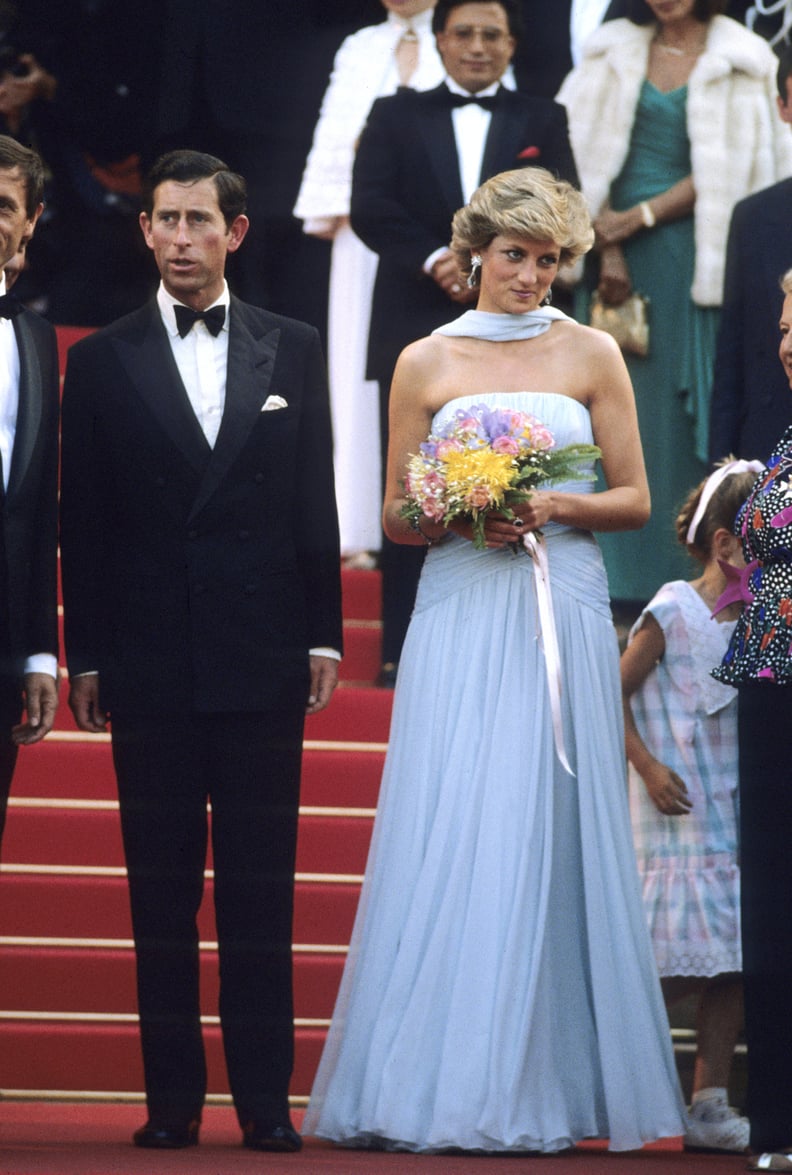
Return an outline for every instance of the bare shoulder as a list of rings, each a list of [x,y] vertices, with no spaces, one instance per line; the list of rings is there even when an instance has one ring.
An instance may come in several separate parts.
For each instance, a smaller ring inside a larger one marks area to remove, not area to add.
[[[440,336],[431,335],[420,339],[408,345],[400,354],[396,368],[396,372],[405,372],[413,375],[430,371],[442,365],[448,352],[447,340]]]
[[[578,354],[582,355],[591,360],[598,360],[605,363],[621,358],[621,353],[618,345],[612,336],[604,331],[582,324],[573,321],[557,323],[555,329],[569,336]]]

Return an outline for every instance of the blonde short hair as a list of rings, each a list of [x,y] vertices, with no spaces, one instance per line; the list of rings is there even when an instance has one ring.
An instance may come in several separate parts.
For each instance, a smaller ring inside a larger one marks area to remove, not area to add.
[[[780,280],[780,288],[785,295],[792,295],[792,269],[790,269],[785,272]]]
[[[471,254],[484,248],[498,235],[553,241],[560,251],[560,265],[569,264],[588,251],[593,244],[594,234],[585,200],[579,191],[566,181],[558,179],[545,169],[531,166],[496,175],[480,186],[467,204],[456,213],[453,220],[451,246],[463,274],[470,274]]]

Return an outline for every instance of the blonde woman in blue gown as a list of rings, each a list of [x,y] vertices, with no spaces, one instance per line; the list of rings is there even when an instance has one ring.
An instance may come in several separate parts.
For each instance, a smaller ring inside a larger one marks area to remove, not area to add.
[[[575,260],[594,237],[581,195],[543,169],[527,168],[488,180],[455,218],[453,248],[480,288],[478,308],[403,351],[394,376],[384,525],[395,542],[430,545],[400,668],[381,796],[362,896],[335,1014],[305,1122],[305,1130],[347,1145],[427,1151],[556,1152],[587,1138],[606,1138],[617,1151],[683,1132],[684,1115],[664,1007],[643,913],[628,815],[617,647],[600,553],[591,531],[638,527],[648,518],[649,500],[630,381],[614,340],[543,306],[560,263]],[[593,441],[600,447],[607,489],[595,493],[588,481],[538,491],[518,508],[518,520],[488,517],[485,549],[475,549],[470,525],[457,520],[447,528],[423,518],[418,532],[402,517],[404,466],[433,426],[442,426],[457,409],[479,404],[527,410],[550,427],[558,444]],[[524,533],[542,530],[547,553],[558,650],[553,656],[532,559],[511,549]],[[561,666],[561,704],[554,707],[548,681],[551,661]]]

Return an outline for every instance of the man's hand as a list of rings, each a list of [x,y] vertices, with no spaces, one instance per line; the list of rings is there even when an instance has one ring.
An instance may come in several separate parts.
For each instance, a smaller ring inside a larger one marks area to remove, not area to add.
[[[33,672],[24,675],[24,689],[26,720],[12,728],[12,739],[17,746],[30,745],[39,741],[52,729],[58,703],[58,683],[49,673]]]
[[[460,273],[455,255],[449,249],[437,259],[432,266],[431,277],[447,295],[451,300],[459,304],[467,304],[478,299],[478,289],[468,287],[465,280]]]
[[[99,678],[98,673],[90,673],[72,678],[70,682],[69,705],[79,729],[93,733],[102,733],[106,730],[107,714],[99,707]]]
[[[334,658],[318,655],[310,655],[310,689],[306,711],[307,715],[318,713],[327,706],[338,681],[339,667],[339,662]]]

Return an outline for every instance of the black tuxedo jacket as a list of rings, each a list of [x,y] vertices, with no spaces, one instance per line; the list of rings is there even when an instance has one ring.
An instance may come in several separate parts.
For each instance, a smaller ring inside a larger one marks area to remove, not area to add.
[[[433,251],[449,244],[453,214],[463,203],[456,146],[446,86],[423,92],[404,89],[374,103],[360,141],[353,173],[351,217],[354,230],[380,258],[374,292],[369,343],[369,376],[387,384],[402,348],[458,315],[463,309],[451,301],[421,267]],[[481,170],[482,181],[504,170],[531,164],[541,165],[577,184],[577,173],[568,137],[565,109],[551,100],[502,89],[500,106],[493,112]]]
[[[77,344],[70,352],[64,389],[61,546],[68,665],[71,673],[99,670],[102,704],[119,712],[253,711],[268,708],[286,678],[307,674],[309,647],[341,647],[340,576],[328,401],[323,356],[314,328],[231,299],[225,412],[214,449],[208,446],[180,379],[156,300]],[[269,397],[282,397],[287,406],[261,411]]]
[[[58,655],[57,594],[57,502],[59,379],[55,331],[50,324],[26,309],[13,320],[20,361],[19,401],[8,488],[2,499],[2,604],[6,613],[0,628],[0,663],[4,677],[20,675],[27,656],[46,652]]]
[[[733,211],[727,245],[724,291],[715,362],[710,425],[710,456],[713,461],[729,454],[765,460],[792,419],[792,394],[778,358],[778,322],[783,299],[778,280],[792,265],[792,179],[786,179],[739,202]]]

